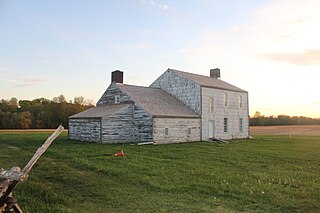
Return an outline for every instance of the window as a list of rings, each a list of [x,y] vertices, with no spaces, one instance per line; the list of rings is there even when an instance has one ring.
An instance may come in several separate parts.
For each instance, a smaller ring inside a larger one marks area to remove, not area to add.
[[[214,110],[214,97],[210,97],[209,100],[209,112],[213,112]]]
[[[239,120],[239,131],[242,132],[243,132],[243,120],[241,117]]]
[[[191,128],[188,128],[188,135],[191,135]]]
[[[239,101],[239,108],[242,108],[242,96],[240,94],[239,98],[238,103]]]
[[[226,108],[228,104],[228,97],[226,93],[224,93],[224,107]]]
[[[226,118],[224,118],[224,132],[228,132],[228,119]]]
[[[167,128],[165,128],[165,135],[168,135],[169,129]]]
[[[116,95],[115,98],[115,104],[121,103],[120,102],[120,95]]]

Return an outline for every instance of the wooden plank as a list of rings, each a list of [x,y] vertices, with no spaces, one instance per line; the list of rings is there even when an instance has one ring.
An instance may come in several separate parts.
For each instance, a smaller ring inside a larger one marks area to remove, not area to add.
[[[65,128],[61,125],[60,125],[51,136],[49,136],[42,146],[38,148],[36,152],[31,159],[22,170],[21,172],[24,173],[24,176],[28,175],[28,174],[37,161],[41,156],[47,149],[52,143],[60,134],[63,130]],[[7,189],[0,198],[0,212],[2,212],[5,203],[7,198],[15,188],[18,184],[21,181],[14,180],[8,183],[10,184]]]

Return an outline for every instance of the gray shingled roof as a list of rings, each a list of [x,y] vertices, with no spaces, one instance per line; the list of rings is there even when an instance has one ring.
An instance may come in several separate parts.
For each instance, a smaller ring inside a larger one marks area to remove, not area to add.
[[[180,117],[197,118],[201,117],[199,115],[187,107],[174,97],[162,90],[158,88],[154,88],[137,86],[121,84],[116,84],[123,92],[132,97],[132,99],[140,105],[144,109],[148,112],[154,117]]]
[[[71,116],[68,118],[98,118],[105,117],[111,115],[115,113],[121,109],[127,108],[129,106],[133,104],[114,104],[110,105],[110,104],[108,105],[103,105],[94,107],[81,112]]]
[[[204,87],[214,88],[227,90],[231,91],[242,92],[248,92],[228,83],[216,78],[212,78],[212,77],[195,74],[181,71],[176,70],[172,69],[168,69],[167,71],[170,71],[175,73],[180,76],[190,80]]]

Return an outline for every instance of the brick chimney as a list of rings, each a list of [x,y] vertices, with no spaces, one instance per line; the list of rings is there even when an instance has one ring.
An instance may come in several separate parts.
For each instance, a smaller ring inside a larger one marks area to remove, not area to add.
[[[116,70],[112,72],[111,75],[111,82],[119,83],[123,83],[123,72],[119,70]]]
[[[220,69],[218,68],[214,68],[216,69],[211,69],[210,72],[210,77],[215,78],[220,78]]]

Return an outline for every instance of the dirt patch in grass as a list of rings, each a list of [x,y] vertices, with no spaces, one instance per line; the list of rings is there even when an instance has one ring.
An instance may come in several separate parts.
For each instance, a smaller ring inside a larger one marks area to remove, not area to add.
[[[291,125],[289,126],[258,126],[250,127],[250,131],[251,135],[320,135],[320,125]]]

